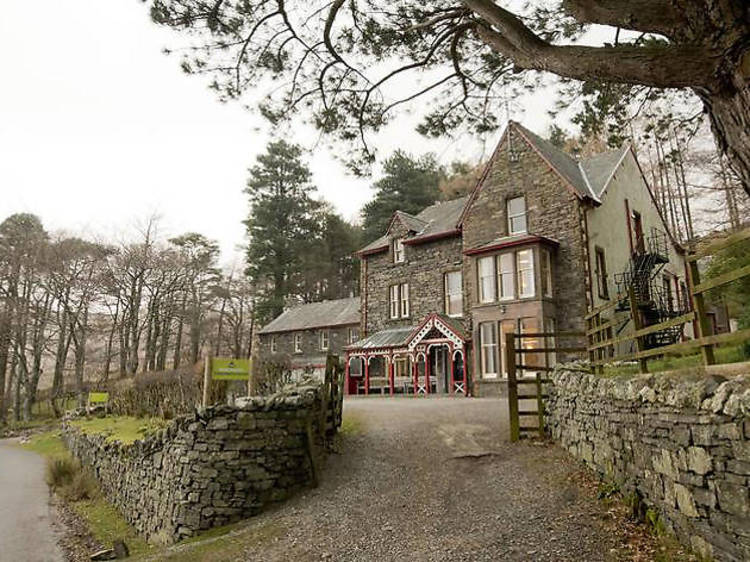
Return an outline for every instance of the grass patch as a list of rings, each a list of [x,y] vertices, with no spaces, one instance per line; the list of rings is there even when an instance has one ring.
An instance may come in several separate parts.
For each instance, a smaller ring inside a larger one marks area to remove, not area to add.
[[[96,417],[71,421],[70,424],[87,434],[105,434],[108,442],[119,441],[124,444],[131,444],[137,440],[141,440],[158,431],[165,428],[169,422],[160,418],[139,418],[127,416],[108,416],[100,418]]]
[[[699,353],[693,353],[689,355],[682,355],[668,356],[648,361],[648,370],[652,373],[695,367],[699,367],[703,365],[702,355]],[[750,357],[746,356],[742,345],[735,345],[737,346],[715,347],[714,349],[716,364],[723,364],[747,361]],[[605,365],[603,376],[611,376],[639,374],[639,366],[635,361],[616,365]]]
[[[360,418],[351,414],[344,413],[341,426],[338,433],[344,436],[351,436],[360,434],[364,431],[363,424]]]
[[[111,546],[115,540],[124,540],[132,555],[147,554],[155,548],[150,545],[141,537],[137,533],[112,505],[101,498],[78,501],[70,503],[71,508],[86,522],[91,533],[97,541],[106,546]]]
[[[130,549],[131,554],[146,554],[153,548],[142,538],[136,532],[117,510],[102,497],[98,484],[90,472],[80,469],[80,465],[75,461],[65,447],[58,430],[34,435],[30,441],[20,446],[48,458],[49,462],[47,476],[50,487],[58,491],[62,497],[66,499],[70,508],[85,521],[93,537],[102,544],[109,547],[118,539],[124,540]]]

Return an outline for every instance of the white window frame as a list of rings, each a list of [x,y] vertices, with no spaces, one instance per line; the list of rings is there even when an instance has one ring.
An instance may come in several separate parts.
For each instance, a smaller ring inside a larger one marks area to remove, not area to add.
[[[349,339],[349,344],[352,344],[359,340],[359,328],[349,328],[348,334],[349,336],[348,341]]]
[[[523,234],[528,232],[527,211],[525,197],[523,196],[508,199],[506,202],[506,211],[508,222],[508,231],[509,235]],[[520,201],[523,203],[523,211],[511,214],[511,206],[513,202]],[[514,222],[522,217],[523,221],[522,228],[514,228]]]
[[[320,351],[328,351],[330,346],[330,336],[328,330],[321,330],[320,335]]]
[[[389,315],[390,319],[397,319],[399,316],[399,285],[390,285],[389,288]]]
[[[500,301],[514,300],[516,293],[516,282],[515,265],[516,259],[513,252],[505,252],[496,256],[498,277],[497,282],[497,288]],[[509,277],[511,286],[509,293],[506,294],[504,280]],[[503,270],[502,265],[504,259],[510,262],[510,269],[507,271]]]
[[[516,280],[518,296],[519,299],[528,298],[533,298],[536,294],[535,285],[536,283],[534,261],[534,252],[533,248],[527,248],[516,252]],[[531,271],[531,280],[530,287],[531,291],[526,293],[522,292],[524,285],[522,282],[524,272]],[[522,270],[520,266],[521,261],[521,257],[525,252],[529,252],[531,257],[529,261],[531,267]]]
[[[405,263],[405,251],[402,237],[393,240],[393,263]]]
[[[549,298],[553,296],[552,273],[552,265],[551,252],[545,248],[541,248],[540,253],[540,279],[542,283],[542,296]]]
[[[450,317],[459,317],[463,316],[463,297],[462,274],[461,270],[455,270],[444,273],[444,313]],[[451,292],[449,281],[450,276],[458,276],[458,285],[457,289]],[[451,313],[451,297],[457,297],[458,311]]]
[[[294,336],[294,352],[297,353],[302,353],[302,334],[300,333],[295,333]]]
[[[400,316],[403,318],[408,318],[410,315],[410,300],[409,283],[403,283],[399,285],[399,290]]]
[[[271,353],[277,353],[277,343],[276,336],[271,336],[270,347]]]
[[[479,303],[490,303],[495,302],[497,293],[495,266],[495,260],[494,256],[488,256],[477,259],[477,272],[479,291]],[[483,264],[489,264],[490,272],[483,272]],[[485,286],[484,282],[485,278],[489,280],[490,287],[485,290]]]
[[[498,378],[498,351],[497,324],[494,322],[479,322],[480,358],[480,367],[483,378]],[[494,337],[494,341],[487,342],[485,336],[484,328],[490,328],[490,334]],[[491,359],[493,369],[489,371],[488,361],[488,357],[493,358]]]

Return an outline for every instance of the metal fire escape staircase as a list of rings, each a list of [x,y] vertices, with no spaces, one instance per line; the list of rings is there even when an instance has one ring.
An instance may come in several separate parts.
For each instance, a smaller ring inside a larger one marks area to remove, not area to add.
[[[668,261],[668,245],[666,233],[654,228],[646,240],[636,240],[635,250],[625,271],[615,276],[618,293],[627,294],[632,287],[635,296],[636,304],[641,315],[642,325],[645,327],[666,321],[686,313],[687,309],[686,303],[672,297],[672,292],[659,283],[658,276]],[[648,349],[676,343],[682,336],[684,326],[678,325],[644,336],[644,346]],[[617,310],[624,311],[629,309],[629,301],[626,299],[621,302]]]

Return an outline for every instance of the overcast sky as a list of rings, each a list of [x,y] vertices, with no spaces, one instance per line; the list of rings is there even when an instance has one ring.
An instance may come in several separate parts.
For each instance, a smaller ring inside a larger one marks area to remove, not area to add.
[[[150,23],[146,6],[137,0],[4,0],[0,29],[0,65],[4,78],[0,96],[0,220],[17,211],[39,214],[47,228],[116,239],[129,231],[137,221],[158,212],[168,235],[195,230],[220,241],[225,263],[243,242],[247,204],[243,191],[249,167],[270,139],[265,123],[236,104],[221,104],[206,86],[206,78],[183,75],[176,58],[164,56],[161,48],[178,45],[182,37]],[[371,197],[370,180],[352,179],[332,156],[322,148],[309,158],[320,194],[348,219],[356,217],[363,203]],[[483,147],[474,139],[425,141],[409,127],[399,126],[378,137],[377,148],[381,156],[401,147],[416,153],[435,151],[445,164],[459,157],[476,158],[493,147]],[[542,134],[549,125],[543,96],[517,104],[515,117]]]

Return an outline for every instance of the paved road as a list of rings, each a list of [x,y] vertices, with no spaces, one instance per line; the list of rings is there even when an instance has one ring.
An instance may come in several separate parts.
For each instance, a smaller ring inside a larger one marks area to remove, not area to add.
[[[508,443],[506,401],[493,399],[427,398],[346,398],[344,419],[357,421],[361,432],[344,436],[342,454],[329,457],[318,488],[304,492],[278,508],[250,520],[245,528],[222,540],[242,545],[242,550],[230,559],[269,562],[293,560],[299,562],[327,560],[352,562],[385,561],[609,561],[616,541],[602,523],[602,511],[592,493],[582,493],[577,483],[578,467],[558,446]],[[170,560],[181,560],[185,551],[177,548]],[[222,558],[203,557],[195,559],[216,561]]]
[[[12,446],[8,440],[0,440],[0,562],[63,562],[63,555],[56,541],[56,536],[53,530],[48,488],[44,480],[45,460],[37,454]]]

